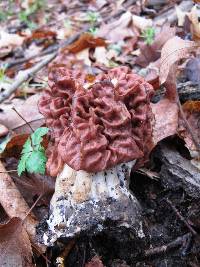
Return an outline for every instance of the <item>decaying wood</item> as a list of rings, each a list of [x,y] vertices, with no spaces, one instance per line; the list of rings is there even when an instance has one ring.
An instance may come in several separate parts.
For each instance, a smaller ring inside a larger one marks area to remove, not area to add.
[[[36,247],[40,252],[44,251],[44,246],[39,245],[37,241],[36,240],[36,227],[38,223],[37,219],[36,218],[32,212],[28,212],[31,210],[27,204],[20,193],[12,179],[6,171],[6,170],[4,166],[1,161],[0,164],[0,172],[1,170],[0,177],[0,202],[2,206],[10,218],[17,217],[24,221],[24,225],[27,232],[34,247]]]
[[[179,154],[179,152],[172,147],[161,145],[157,151],[157,155],[155,152],[155,157],[159,159],[162,163],[161,171],[160,173],[160,177],[164,186],[169,189],[172,190],[183,189],[187,194],[193,198],[200,199],[200,174],[199,169],[198,169],[193,165],[192,165],[190,161]]]

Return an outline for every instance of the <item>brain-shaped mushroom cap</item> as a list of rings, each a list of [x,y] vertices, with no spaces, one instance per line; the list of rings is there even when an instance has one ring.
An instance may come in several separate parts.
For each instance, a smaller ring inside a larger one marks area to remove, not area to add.
[[[104,74],[99,74],[92,85],[88,87],[85,79],[85,75],[80,72],[61,67],[52,69],[49,74],[49,88],[44,93],[39,102],[39,110],[45,116],[47,125],[51,130],[51,142],[49,146],[47,156],[48,156],[47,169],[50,175],[55,176],[61,171],[64,163],[76,170],[84,170],[88,172],[98,172],[114,166],[120,163],[143,157],[151,143],[151,133],[152,133],[150,121],[152,115],[150,105],[150,99],[153,93],[152,86],[146,82],[143,78],[135,74],[128,67],[118,67],[110,70]]]

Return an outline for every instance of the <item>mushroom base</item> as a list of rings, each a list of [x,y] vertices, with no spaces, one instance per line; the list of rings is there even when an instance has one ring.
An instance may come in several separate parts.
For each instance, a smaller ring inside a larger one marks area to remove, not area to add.
[[[123,228],[130,228],[138,238],[143,238],[144,236],[140,213],[141,213],[141,208],[136,198],[128,191],[128,180],[133,162],[129,163],[117,165],[116,167],[102,172],[90,174],[83,171],[76,172],[68,166],[65,166],[62,173],[57,177],[55,193],[51,202],[51,213],[48,222],[48,230],[44,235],[44,243],[51,246],[57,239],[64,238],[72,238],[78,235],[83,235],[92,236],[98,233],[110,230],[112,231],[119,231]]]

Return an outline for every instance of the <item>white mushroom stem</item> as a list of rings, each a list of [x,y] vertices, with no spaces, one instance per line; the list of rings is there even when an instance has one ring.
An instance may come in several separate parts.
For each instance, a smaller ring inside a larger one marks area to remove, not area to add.
[[[137,213],[139,205],[134,196],[130,193],[128,188],[131,169],[135,162],[134,160],[130,162],[121,164],[113,168],[96,173],[88,173],[84,171],[75,171],[67,165],[65,165],[61,173],[57,176],[55,188],[55,192],[51,201],[51,213],[48,222],[49,229],[52,233],[51,240],[47,240],[47,236],[44,235],[45,243],[53,243],[59,236],[72,237],[79,232],[86,231],[90,228],[90,222],[93,227],[98,225],[99,229],[103,227],[103,222],[112,217],[115,212],[114,210],[117,205],[117,212],[114,216],[116,221],[118,216],[125,218],[125,221],[121,218],[120,224],[127,224],[127,219],[129,216],[124,209],[130,209]],[[135,217],[128,220],[134,223]],[[133,202],[135,202],[134,207],[132,207]]]

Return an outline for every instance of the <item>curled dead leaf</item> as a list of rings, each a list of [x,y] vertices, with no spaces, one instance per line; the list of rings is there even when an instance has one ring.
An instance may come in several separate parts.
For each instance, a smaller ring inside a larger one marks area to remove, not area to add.
[[[98,36],[103,37],[113,42],[120,42],[118,41],[123,40],[127,37],[131,38],[129,37],[135,36],[135,34],[129,25],[132,23],[132,14],[128,11],[121,15],[121,17],[117,20],[115,20],[115,21],[101,26],[97,33]]]
[[[170,101],[170,100],[166,98],[159,101],[159,102],[155,104],[151,103],[151,106],[154,117],[153,132],[153,140],[155,146],[159,141],[160,141],[167,137],[172,136],[177,133],[178,125],[178,105],[174,102]]]
[[[1,109],[4,111],[0,113],[0,123],[4,125],[10,130],[11,130],[15,131],[15,133],[30,133],[32,132],[29,126],[26,122],[28,122],[34,130],[41,126],[44,122],[43,116],[39,113],[38,108],[38,101],[40,97],[40,95],[39,94],[35,94],[27,99],[24,103],[20,105],[16,105],[15,108],[17,111],[21,116],[21,118],[12,108],[12,106],[1,105]],[[22,116],[25,120],[21,119]]]
[[[100,46],[106,46],[106,43],[104,39],[99,37],[95,37],[91,34],[86,32],[87,33],[83,33],[79,38],[79,39],[72,44],[62,49],[62,52],[66,50],[67,50],[72,53],[77,53],[87,48],[94,48]]]
[[[170,70],[175,63],[179,60],[187,57],[190,52],[194,51],[195,48],[199,46],[199,44],[193,41],[184,40],[177,36],[172,37],[174,38],[169,39],[163,47],[161,53],[160,75],[160,83],[163,84],[167,79]]]
[[[13,217],[8,223],[7,223],[3,225],[0,225],[0,266],[3,267],[33,267],[34,265],[32,262],[32,250],[30,241],[27,233],[23,226],[22,221],[21,219]]]
[[[197,143],[200,144],[200,101],[187,101],[187,102],[183,104],[182,108],[184,112],[184,114],[192,130],[192,133],[195,137]],[[194,143],[193,138],[187,128],[183,119],[181,117],[179,120],[179,127],[178,132],[180,137],[184,139],[185,142],[187,147],[190,151],[191,154],[193,158],[199,157],[198,149]]]

